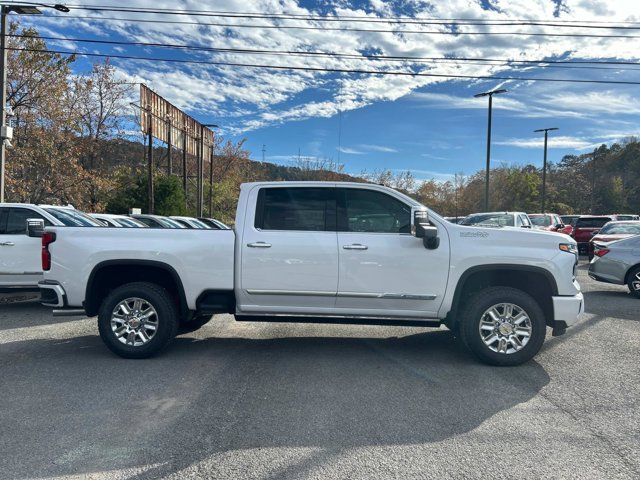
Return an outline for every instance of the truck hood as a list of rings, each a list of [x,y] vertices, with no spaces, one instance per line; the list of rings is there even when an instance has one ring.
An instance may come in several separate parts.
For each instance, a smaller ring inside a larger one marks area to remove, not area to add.
[[[526,229],[515,227],[503,227],[499,228],[478,226],[465,226],[452,224],[448,229],[453,236],[461,239],[473,239],[477,240],[484,239],[506,245],[510,244],[519,246],[526,243],[539,246],[553,246],[556,251],[558,243],[567,243],[576,244],[575,240],[566,234],[538,229]]]

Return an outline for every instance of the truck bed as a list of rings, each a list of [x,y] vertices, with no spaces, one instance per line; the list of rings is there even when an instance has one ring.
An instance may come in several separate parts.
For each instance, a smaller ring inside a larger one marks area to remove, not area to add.
[[[142,265],[156,262],[171,266],[183,284],[187,304],[190,309],[195,309],[196,299],[204,290],[233,290],[234,282],[234,247],[235,235],[233,230],[214,230],[102,228],[50,227],[46,230],[56,233],[56,240],[48,246],[52,259],[51,268],[46,277],[61,279],[66,296],[66,306],[77,307],[82,306],[90,275],[98,266],[121,261],[138,262]]]

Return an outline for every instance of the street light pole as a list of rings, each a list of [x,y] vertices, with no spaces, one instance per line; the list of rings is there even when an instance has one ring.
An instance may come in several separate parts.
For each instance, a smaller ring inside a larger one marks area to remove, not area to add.
[[[543,160],[542,183],[541,213],[545,213],[546,203],[546,182],[547,160],[548,132],[550,131],[559,130],[559,128],[555,127],[540,129],[534,130],[534,132],[544,132],[544,153]]]
[[[60,4],[52,5],[38,4],[21,5],[17,4],[5,5],[0,5],[0,111],[0,203],[5,203],[5,168],[6,140],[11,138],[7,133],[6,115],[7,89],[7,71],[6,26],[8,13],[14,12],[19,15],[35,15],[43,13],[36,6],[51,8],[65,13],[69,12],[69,8]]]
[[[0,13],[1,17],[0,34],[0,80],[1,84],[0,103],[0,125],[2,128],[0,143],[0,203],[5,203],[5,148],[6,104],[7,99],[6,88],[7,79],[6,66],[7,59],[6,42],[6,18],[10,7],[2,5]]]
[[[491,140],[492,118],[492,101],[493,95],[507,92],[507,89],[498,89],[481,93],[474,95],[475,98],[489,96],[488,107],[488,120],[487,137],[486,160],[485,183],[485,195],[484,210],[489,212],[489,192],[490,170]]]

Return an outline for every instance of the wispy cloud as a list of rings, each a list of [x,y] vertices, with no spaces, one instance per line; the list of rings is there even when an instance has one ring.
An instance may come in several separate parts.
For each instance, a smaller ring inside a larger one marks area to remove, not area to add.
[[[584,149],[591,147],[594,143],[593,140],[589,140],[584,138],[568,136],[553,136],[548,138],[548,148],[561,148]],[[543,138],[510,138],[512,139],[500,140],[492,142],[497,145],[509,146],[521,148],[542,148],[544,144]]]
[[[366,153],[363,151],[348,147],[337,147],[336,149],[340,152],[346,154],[358,155],[362,155]]]
[[[397,149],[386,146],[381,145],[365,144],[361,144],[360,143],[359,148],[366,150],[378,152],[389,153],[395,153],[399,151]]]

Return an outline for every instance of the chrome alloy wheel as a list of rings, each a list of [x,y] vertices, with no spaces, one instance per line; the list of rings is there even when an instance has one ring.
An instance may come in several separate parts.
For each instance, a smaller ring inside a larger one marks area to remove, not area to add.
[[[531,320],[524,309],[512,303],[499,303],[488,308],[482,316],[479,325],[479,332],[482,339],[486,346],[491,350],[498,353],[509,354],[515,353],[521,350],[528,343],[532,333],[532,325]]]
[[[632,286],[635,291],[640,291],[640,272],[638,272],[632,280],[631,283]]]
[[[114,334],[119,341],[124,344],[136,347],[144,345],[150,341],[157,332],[158,324],[158,316],[154,307],[146,300],[136,297],[132,297],[121,301],[117,304],[112,313],[110,322],[111,328]]]

